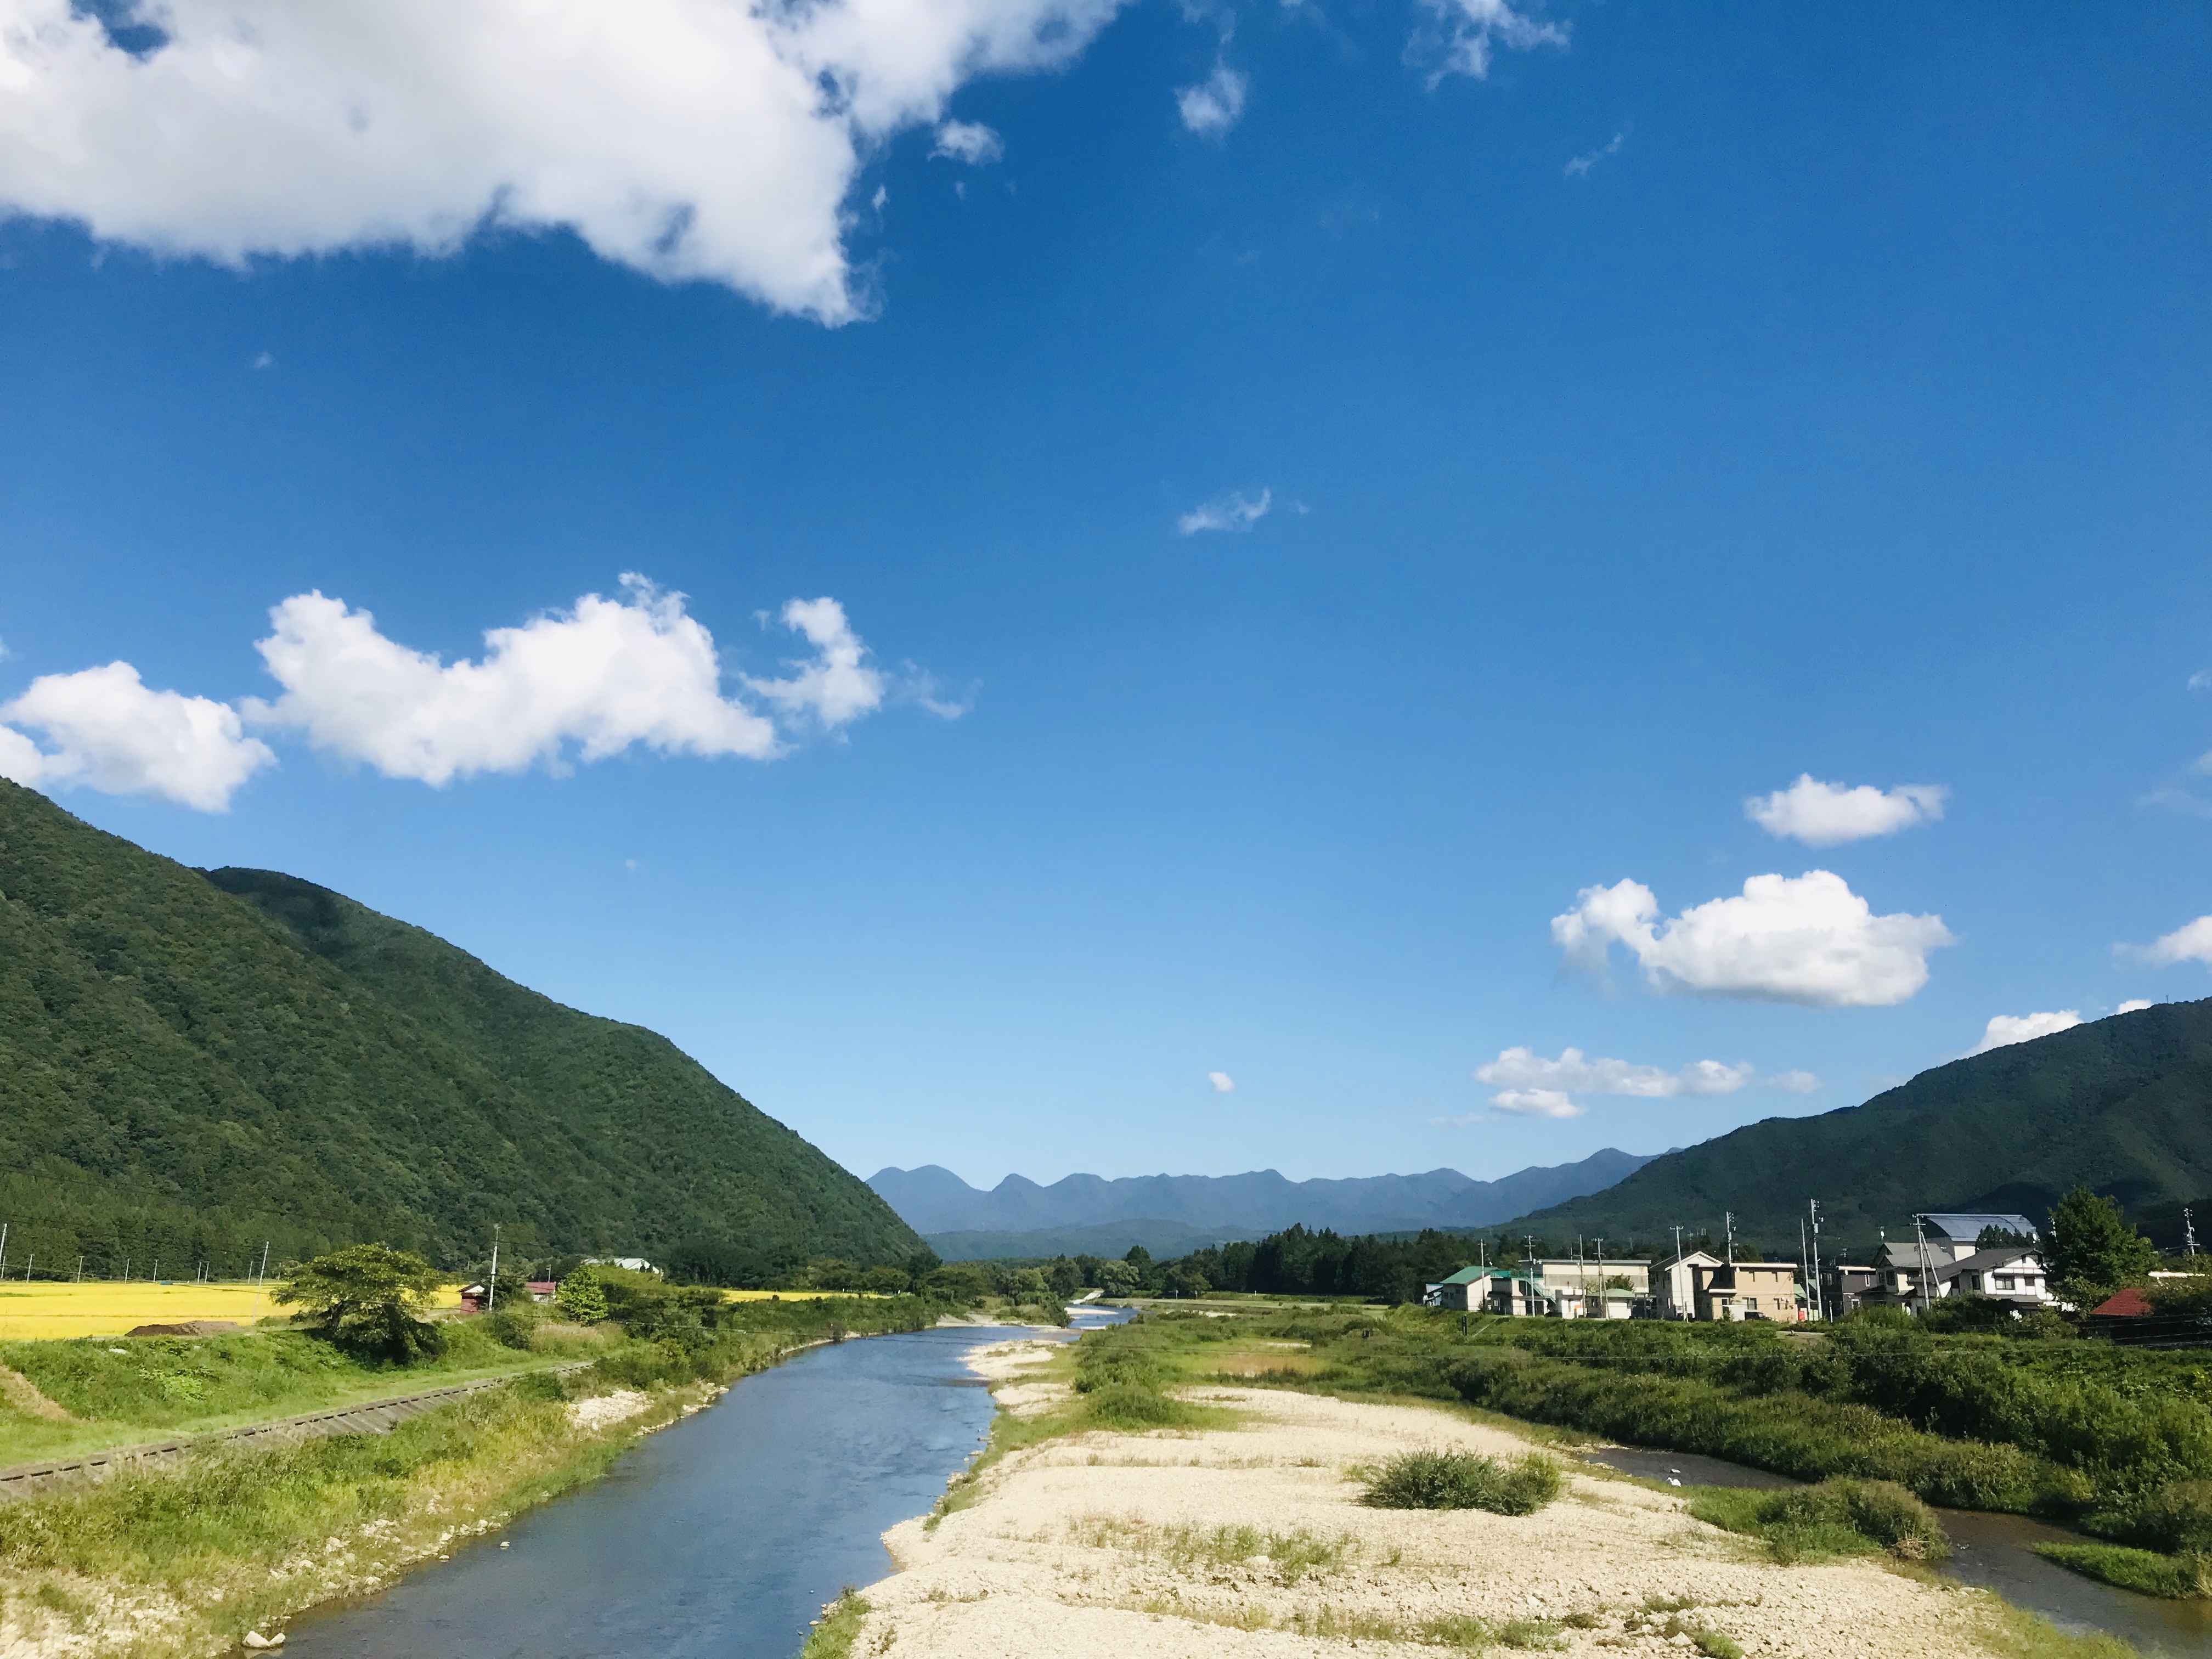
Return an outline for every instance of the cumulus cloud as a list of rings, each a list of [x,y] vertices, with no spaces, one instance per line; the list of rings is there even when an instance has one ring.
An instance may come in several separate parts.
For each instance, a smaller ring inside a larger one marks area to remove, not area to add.
[[[2116,1013],[2124,1014],[2147,1009],[2155,1006],[2152,1000],[2145,999],[2132,999],[2122,1002],[2116,1010]]]
[[[1439,44],[1442,60],[1429,79],[1431,88],[1448,74],[1462,74],[1476,79],[1486,78],[1496,47],[1525,51],[1548,45],[1565,49],[1571,40],[1569,25],[1539,22],[1508,0],[1424,0],[1424,4],[1435,15],[1443,34]],[[1417,40],[1413,52],[1419,53],[1425,43]]]
[[[1905,828],[1942,818],[1948,789],[1938,785],[1901,785],[1885,792],[1867,785],[1850,787],[1818,781],[1805,773],[1790,788],[1744,801],[1746,816],[1777,838],[1795,838],[1806,844],[1823,847],[1891,834]]]
[[[1712,900],[1657,925],[1660,908],[1651,890],[1632,880],[1583,890],[1573,909],[1553,919],[1551,931],[1570,963],[1601,975],[1612,945],[1619,942],[1637,957],[1648,983],[1656,991],[1838,1007],[1891,1006],[1909,1000],[1928,980],[1927,951],[1955,942],[1937,915],[1878,915],[1836,874],[1816,869],[1795,878],[1771,873],[1747,879],[1741,895]]]
[[[774,720],[721,690],[719,654],[709,630],[684,611],[683,595],[661,592],[642,577],[625,574],[622,599],[587,594],[569,611],[544,614],[520,627],[487,630],[482,660],[445,663],[383,636],[370,613],[316,592],[291,597],[271,610],[272,634],[256,647],[284,693],[271,703],[251,699],[245,711],[256,723],[301,732],[315,747],[383,773],[438,785],[483,772],[519,772],[542,763],[559,770],[570,755],[593,762],[640,744],[663,753],[771,758],[783,747]],[[816,647],[816,655],[781,679],[745,679],[745,685],[788,714],[832,730],[880,705],[884,684],[836,601],[791,601],[781,620]]]
[[[235,790],[276,757],[264,743],[245,735],[238,710],[216,701],[146,688],[133,665],[119,661],[76,672],[41,676],[0,712],[0,775],[39,790],[84,786],[107,793],[153,795],[207,811],[225,811]],[[19,727],[38,732],[47,742],[43,749]]]
[[[2212,915],[2197,918],[2144,947],[2121,946],[2117,949],[2156,965],[2163,966],[2190,960],[2212,963]]]
[[[1244,75],[1218,62],[1206,81],[1178,90],[1176,96],[1182,121],[1189,131],[1203,137],[1214,137],[1227,132],[1242,118],[1249,85]]]
[[[1186,536],[1206,531],[1245,532],[1272,510],[1272,490],[1264,487],[1256,498],[1232,490],[1179,516],[1176,523],[1178,533]]]
[[[1236,1085],[1231,1077],[1224,1072],[1213,1071],[1206,1074],[1208,1082],[1217,1092],[1226,1093],[1234,1091]]]
[[[154,41],[150,50],[127,51],[75,0],[0,0],[0,201],[17,213],[79,222],[100,240],[239,265],[252,255],[298,256],[368,246],[449,253],[482,226],[569,228],[600,255],[665,280],[722,283],[779,309],[836,323],[863,314],[840,218],[864,155],[897,131],[939,122],[953,92],[976,76],[1048,69],[1078,55],[1117,10],[1121,0],[819,0],[819,3],[754,5],[742,0],[477,0],[459,7],[430,0],[135,0],[120,17]]]
[[[1600,161],[1619,152],[1625,143],[1626,132],[1623,131],[1615,133],[1608,143],[1595,150],[1571,159],[1564,165],[1563,173],[1565,177],[1586,177]]]
[[[2022,1016],[1991,1016],[1979,1042],[1968,1052],[1968,1057],[2071,1029],[2083,1023],[2078,1010],[2036,1012]]]
[[[972,166],[988,165],[1003,158],[1004,146],[1000,135],[986,125],[954,120],[943,123],[936,130],[933,155],[956,160]]]
[[[1711,1060],[1694,1061],[1674,1071],[1604,1057],[1586,1058],[1581,1050],[1569,1046],[1555,1060],[1540,1056],[1524,1045],[1503,1049],[1496,1060],[1478,1068],[1474,1076],[1484,1085],[1507,1089],[1541,1088],[1569,1092],[1595,1093],[1644,1098],[1704,1097],[1732,1094],[1753,1080],[1756,1068],[1747,1063],[1731,1066]]]
[[[851,629],[842,607],[830,598],[810,601],[789,600],[781,615],[785,626],[804,635],[817,652],[812,659],[795,665],[793,676],[778,679],[747,678],[745,684],[792,716],[806,718],[832,730],[879,708],[884,701],[885,684],[883,674],[866,665],[867,647]],[[957,718],[967,710],[932,699],[924,694],[925,705],[943,718]]]

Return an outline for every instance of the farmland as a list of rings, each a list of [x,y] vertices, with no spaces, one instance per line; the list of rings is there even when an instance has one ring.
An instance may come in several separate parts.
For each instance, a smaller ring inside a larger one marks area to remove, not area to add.
[[[241,1283],[161,1283],[141,1282],[14,1283],[0,1285],[0,1340],[42,1340],[119,1335],[139,1325],[216,1319],[248,1326],[257,1318],[283,1311],[271,1305],[267,1292]],[[437,1306],[458,1306],[458,1291],[448,1286],[439,1293]]]

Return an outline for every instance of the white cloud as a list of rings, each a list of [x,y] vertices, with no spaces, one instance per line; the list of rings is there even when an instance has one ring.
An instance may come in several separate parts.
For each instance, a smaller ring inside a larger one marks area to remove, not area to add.
[[[2203,916],[2160,938],[2147,947],[2118,947],[2153,964],[2163,966],[2190,960],[2212,963],[2212,915]]]
[[[0,0],[0,200],[21,214],[81,222],[98,239],[238,265],[252,255],[300,256],[368,246],[449,253],[483,225],[570,228],[600,255],[665,280],[722,283],[779,309],[836,323],[863,314],[840,218],[864,157],[897,131],[937,122],[957,88],[980,75],[1048,69],[1076,57],[1114,15],[1120,0],[819,0],[819,3],[755,5],[741,0],[473,0],[458,7],[434,0],[139,0],[130,16],[157,26],[166,40],[143,56],[122,51],[74,0]]]
[[[2118,1015],[2148,1009],[2156,1005],[2152,1000],[2145,999],[2134,999],[2123,1001],[2115,1011]]]
[[[659,592],[641,577],[625,574],[623,599],[586,594],[570,612],[543,615],[520,627],[487,630],[483,659],[447,665],[382,636],[372,615],[316,592],[291,597],[271,610],[272,633],[256,647],[285,692],[274,703],[247,702],[249,719],[301,732],[317,747],[390,775],[438,784],[483,772],[519,772],[540,763],[560,770],[571,750],[585,762],[605,758],[639,743],[663,753],[772,758],[783,746],[773,720],[721,692],[720,659],[710,632],[684,611],[682,595]],[[817,647],[817,655],[787,678],[745,683],[787,713],[832,729],[876,707],[883,698],[881,677],[864,665],[865,649],[834,600],[789,603],[782,621]]]
[[[1218,62],[1205,82],[1178,89],[1176,96],[1182,121],[1189,132],[1212,137],[1224,134],[1236,125],[1243,112],[1249,87],[1246,76]]]
[[[1801,1069],[1790,1069],[1765,1079],[1767,1085],[1795,1093],[1809,1094],[1817,1091],[1821,1086],[1821,1080],[1817,1075]]]
[[[1601,1057],[1587,1059],[1580,1049],[1566,1047],[1556,1060],[1540,1056],[1523,1045],[1504,1048],[1495,1060],[1476,1069],[1475,1079],[1490,1086],[1510,1089],[1542,1088],[1571,1092],[1597,1093],[1645,1098],[1705,1097],[1732,1094],[1753,1080],[1756,1069],[1748,1063],[1731,1066],[1711,1060],[1694,1061],[1672,1073],[1657,1066]]]
[[[264,744],[244,735],[239,712],[221,702],[145,688],[136,668],[120,660],[102,667],[38,678],[23,694],[0,710],[0,774],[19,783],[42,790],[81,786],[109,793],[155,795],[206,811],[224,811],[236,788],[276,757]],[[16,726],[42,733],[50,747],[43,750]]]
[[[1423,0],[1446,33],[1442,44],[1442,65],[1430,76],[1431,88],[1447,74],[1462,74],[1479,79],[1486,77],[1496,45],[1514,50],[1529,50],[1546,44],[1565,49],[1570,40],[1570,25],[1540,23],[1513,6],[1510,0]]]
[[[2198,671],[2191,675],[2186,683],[2186,689],[2192,691],[2212,689],[2212,671]]]
[[[1264,488],[1255,499],[1237,491],[1229,492],[1181,515],[1176,521],[1177,532],[1185,536],[1206,531],[1245,532],[1272,509],[1272,489]]]
[[[1996,1016],[1990,1018],[1979,1043],[1967,1054],[1969,1057],[1999,1048],[2033,1040],[2078,1026],[2083,1023],[2078,1010],[2036,1012],[2022,1016]]]
[[[943,123],[936,130],[933,155],[958,161],[972,166],[988,165],[1001,159],[1005,151],[1002,138],[994,130],[982,124],[952,120]]]
[[[817,648],[817,655],[810,662],[794,665],[798,672],[788,678],[767,680],[747,678],[747,686],[793,716],[805,716],[832,730],[880,707],[884,696],[883,674],[866,665],[867,648],[850,628],[842,608],[834,599],[823,598],[811,601],[790,600],[782,611],[783,624],[803,635]],[[957,718],[949,704],[935,704],[931,710],[945,717]]]
[[[1217,1092],[1226,1093],[1234,1091],[1236,1085],[1231,1076],[1224,1072],[1213,1071],[1206,1074],[1208,1082]]]
[[[1626,132],[1623,131],[1615,133],[1608,143],[1596,149],[1570,160],[1562,169],[1565,177],[1586,177],[1598,162],[1619,152],[1625,143]]]
[[[1942,818],[1948,790],[1942,786],[1900,785],[1885,793],[1868,785],[1850,787],[1820,781],[1805,774],[1789,789],[1745,800],[1746,816],[1778,838],[1792,837],[1811,846],[1826,846],[1891,834],[1905,828]]]
[[[1571,963],[1602,974],[1612,943],[1621,943],[1638,958],[1648,982],[1657,991],[1779,1001],[1826,1007],[1892,1006],[1907,1000],[1927,981],[1926,952],[1954,942],[1937,915],[1875,915],[1834,873],[1815,869],[1793,879],[1776,873],[1751,877],[1739,896],[1715,899],[1656,926],[1660,910],[1652,890],[1632,880],[1582,890],[1575,908],[1552,920],[1552,932]]]
[[[1509,1115],[1560,1119],[1574,1118],[1586,1114],[1588,1108],[1573,1101],[1566,1093],[1557,1090],[1537,1088],[1504,1091],[1492,1098],[1491,1106],[1493,1110]]]

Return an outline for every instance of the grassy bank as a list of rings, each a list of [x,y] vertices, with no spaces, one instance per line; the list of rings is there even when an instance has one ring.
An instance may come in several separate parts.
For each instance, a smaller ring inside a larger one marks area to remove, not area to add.
[[[540,1502],[594,1479],[637,1437],[711,1397],[721,1386],[811,1341],[921,1328],[935,1310],[908,1297],[747,1304],[712,1322],[669,1315],[664,1329],[604,1340],[589,1366],[559,1377],[543,1369],[413,1419],[386,1435],[354,1435],[269,1446],[217,1443],[167,1467],[125,1469],[107,1480],[0,1504],[0,1616],[8,1638],[26,1654],[176,1659],[223,1651],[247,1632],[329,1597],[376,1588],[414,1561],[441,1553]],[[203,1364],[251,1378],[296,1360],[289,1345],[313,1339],[278,1336],[211,1340],[269,1344],[261,1353]],[[390,1394],[441,1385],[448,1365],[381,1371]],[[580,1401],[617,1395],[625,1414],[594,1421],[573,1409]]]

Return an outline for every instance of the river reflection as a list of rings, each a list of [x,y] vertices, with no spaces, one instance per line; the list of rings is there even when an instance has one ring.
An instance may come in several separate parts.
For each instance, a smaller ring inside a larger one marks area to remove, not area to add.
[[[818,1612],[846,1584],[865,1585],[891,1570],[878,1535],[895,1522],[927,1511],[983,1441],[995,1407],[963,1364],[971,1348],[1026,1334],[1013,1328],[971,1327],[857,1340],[812,1349],[738,1384],[713,1407],[646,1439],[605,1479],[366,1600],[311,1613],[290,1624],[287,1654],[313,1659],[791,1659]]]

